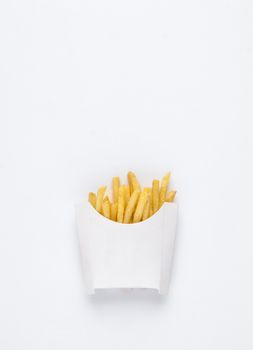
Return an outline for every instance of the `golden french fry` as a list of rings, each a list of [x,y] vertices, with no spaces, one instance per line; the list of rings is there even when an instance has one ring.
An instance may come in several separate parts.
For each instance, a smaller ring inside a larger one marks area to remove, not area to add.
[[[92,192],[90,192],[89,195],[89,201],[94,208],[96,208],[96,194]]]
[[[130,190],[129,185],[124,185],[125,197],[125,207],[126,207],[130,198]]]
[[[103,198],[106,190],[106,186],[103,186],[99,188],[97,194],[96,206],[96,210],[100,213],[102,213],[102,208]]]
[[[150,200],[149,211],[149,217],[153,215],[153,200],[152,191],[152,187],[150,190],[150,195],[149,202]]]
[[[149,187],[144,187],[143,189],[144,193],[145,191],[146,193],[151,195],[152,189]]]
[[[143,215],[143,211],[147,201],[148,195],[149,194],[145,191],[144,191],[142,192],[141,192],[137,205],[133,218],[133,223],[137,223],[137,222],[141,221],[141,219]]]
[[[116,221],[117,221],[117,211],[118,203],[112,203],[111,206],[111,214],[110,212],[111,216],[111,220]]]
[[[125,191],[124,186],[120,186],[119,188],[118,203],[117,220],[117,222],[123,223],[124,216],[125,200]]]
[[[152,189],[148,187],[146,187],[142,190],[148,194],[147,202],[146,202],[143,212],[142,220],[144,220],[150,217],[151,211],[150,213],[151,199]]]
[[[173,202],[175,198],[176,194],[176,191],[170,191],[168,194],[167,198],[166,196],[165,202]]]
[[[107,201],[103,201],[102,206],[102,213],[106,218],[110,219],[110,204],[108,200]]]
[[[151,201],[147,200],[143,211],[142,221],[143,221],[149,218],[150,214],[150,202]]]
[[[109,201],[108,202],[110,203],[109,197],[107,196],[105,196],[103,200],[103,202]]]
[[[141,187],[135,174],[130,171],[127,176],[128,178],[128,185],[120,185],[120,177],[113,177],[112,182],[112,192],[113,198],[112,203],[107,195],[105,197],[106,186],[99,187],[97,194],[90,192],[88,198],[88,199],[91,204],[99,213],[112,220],[122,223],[134,223],[142,221],[140,220],[145,220],[151,216],[162,206],[164,202],[173,202],[176,195],[176,191],[170,191],[167,193],[170,176],[170,173],[165,174],[161,182],[161,187],[159,180],[154,179],[152,183],[152,188],[146,186],[141,193]]]
[[[159,208],[159,180],[155,179],[154,179],[152,183],[152,203],[153,215]]]
[[[151,196],[149,193],[147,199],[143,212],[142,221],[143,219],[143,221],[150,217],[150,202]]]
[[[120,180],[120,178],[118,177],[113,177],[112,181],[113,203],[117,203],[119,194]]]
[[[137,190],[141,191],[141,187],[137,179],[136,175],[132,172],[130,171],[128,174],[128,180],[131,191],[131,193],[135,191],[136,190]]]
[[[130,197],[131,196],[133,192],[133,188],[131,179],[130,172],[127,174],[128,184],[130,193]]]
[[[133,213],[134,212],[140,195],[140,191],[139,190],[135,190],[131,195],[127,206],[125,212],[124,219],[124,223],[130,223]]]
[[[168,185],[170,177],[170,173],[166,173],[168,174],[165,174],[163,178],[161,183],[161,187],[159,197],[159,207],[161,207],[165,201]]]

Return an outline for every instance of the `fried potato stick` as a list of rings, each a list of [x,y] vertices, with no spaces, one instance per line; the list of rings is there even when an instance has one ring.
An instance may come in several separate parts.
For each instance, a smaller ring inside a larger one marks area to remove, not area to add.
[[[143,215],[142,220],[146,220],[148,218],[152,215],[151,204],[152,193],[152,189],[150,187],[146,187],[142,190],[144,191],[148,194],[148,198],[145,206],[143,211]]]
[[[120,186],[119,188],[118,203],[117,221],[118,222],[123,223],[124,216],[125,200],[125,190],[124,186]]]
[[[111,220],[116,221],[117,221],[117,211],[118,203],[112,203],[111,206],[111,214],[110,212],[111,216]]]
[[[131,193],[132,193],[136,190],[137,190],[141,191],[141,187],[138,180],[137,179],[136,175],[132,172],[130,172],[132,171],[128,172],[128,180],[130,188]]]
[[[102,206],[102,213],[106,218],[110,219],[110,204],[108,200],[107,201],[103,201]]]
[[[152,203],[153,215],[159,208],[159,180],[155,179],[154,179],[152,183]]]
[[[152,190],[150,187],[144,187],[143,190],[145,192],[148,194],[151,194]]]
[[[131,195],[127,206],[125,212],[124,219],[124,223],[130,223],[131,221],[132,216],[134,212],[140,195],[140,191],[139,190],[135,190]]]
[[[91,204],[95,209],[96,207],[96,194],[92,192],[90,192],[89,195],[89,199],[88,199]]]
[[[120,182],[120,178],[118,177],[113,177],[112,182],[112,189],[113,199],[113,203],[117,203],[118,201],[119,192]]]
[[[129,185],[124,185],[125,197],[125,207],[126,207],[130,198],[130,190]]]
[[[146,191],[142,191],[144,192],[141,192],[137,205],[136,209],[134,213],[133,219],[133,223],[135,223],[140,222],[143,215],[143,211],[147,201],[148,195]]]
[[[153,199],[152,192],[152,188],[149,188],[149,195],[150,193],[149,200],[149,217],[153,215],[153,208],[152,197]]]
[[[144,192],[145,190],[147,194],[148,195],[146,203],[144,208],[143,213],[142,219],[143,221],[150,217],[150,213],[151,197],[151,188],[144,188]]]
[[[130,197],[132,195],[133,191],[133,187],[131,179],[130,172],[127,174],[128,184],[130,193]]]
[[[167,190],[169,182],[170,177],[170,173],[166,173],[162,179],[160,191],[159,198],[159,207],[161,207],[165,201]]]
[[[176,194],[176,191],[170,191],[168,194],[167,198],[166,196],[165,202],[173,202],[175,198]]]
[[[143,211],[142,221],[143,221],[149,218],[150,216],[150,200],[147,200],[146,204]]]
[[[108,202],[110,203],[109,197],[107,196],[105,196],[103,200],[103,202],[109,201]]]
[[[99,188],[97,194],[96,206],[96,210],[100,213],[102,213],[102,208],[103,198],[106,190],[106,186],[103,186]]]

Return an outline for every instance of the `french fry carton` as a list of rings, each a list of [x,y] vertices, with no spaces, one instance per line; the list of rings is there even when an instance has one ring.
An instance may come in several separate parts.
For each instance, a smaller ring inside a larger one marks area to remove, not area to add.
[[[88,294],[94,294],[97,289],[120,288],[150,288],[155,289],[162,295],[167,294],[169,286],[172,259],[176,228],[177,214],[177,203],[165,203],[155,214],[145,221],[131,224],[123,224],[112,221],[99,214],[88,202],[76,206],[76,216],[78,233],[80,244],[84,277],[86,288]]]

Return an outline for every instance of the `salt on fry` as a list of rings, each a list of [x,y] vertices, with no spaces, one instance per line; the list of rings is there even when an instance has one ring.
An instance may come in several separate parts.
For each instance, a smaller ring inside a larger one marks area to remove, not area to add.
[[[116,221],[117,221],[117,211],[118,203],[112,203],[111,206],[111,210],[110,214],[111,216],[111,220]]]
[[[106,190],[106,186],[103,186],[99,188],[97,194],[96,207],[96,209],[101,215],[102,211],[102,204],[104,195]]]
[[[96,209],[96,194],[92,192],[90,192],[89,195],[88,199],[92,206]]]
[[[119,188],[118,203],[117,220],[117,222],[123,223],[124,216],[125,200],[125,191],[124,186],[120,186]]]
[[[142,192],[141,192],[137,205],[133,218],[133,223],[135,223],[140,222],[143,215],[143,211],[147,201],[148,195],[149,194],[145,191],[144,191]]]
[[[176,194],[176,191],[170,191],[168,194],[167,198],[166,196],[165,202],[173,202],[175,198]]]
[[[106,218],[110,219],[110,203],[107,199],[106,201],[103,201],[102,206],[102,213]]]
[[[124,223],[130,223],[132,216],[134,212],[140,195],[140,191],[139,190],[135,190],[131,195],[127,206],[125,212],[124,219]]]
[[[160,191],[159,198],[159,207],[161,207],[165,201],[168,185],[170,177],[170,173],[166,173],[168,174],[165,174],[163,178],[162,178]]]
[[[113,177],[112,182],[112,187],[113,199],[113,203],[117,203],[118,201],[119,192],[120,182],[120,178],[118,177]]]
[[[159,180],[155,179],[154,179],[152,183],[152,203],[153,215],[159,208]]]

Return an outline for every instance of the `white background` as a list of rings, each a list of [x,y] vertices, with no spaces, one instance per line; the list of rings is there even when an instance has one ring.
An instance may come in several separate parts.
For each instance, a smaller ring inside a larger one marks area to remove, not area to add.
[[[252,158],[253,30],[253,5],[251,0],[178,1],[152,0],[109,1],[95,0],[2,0],[0,6],[1,64],[0,93],[1,97],[0,160],[0,350],[81,349],[135,349],[212,350],[235,349],[252,350],[253,296],[252,268],[253,264],[252,186],[253,176]],[[110,182],[111,177],[118,174],[125,175],[128,170],[136,171],[144,185],[171,169],[173,188],[177,189],[180,213],[172,278],[169,297],[163,298],[151,293],[99,295],[90,298],[85,295],[74,218],[74,203],[86,198],[87,192]]]

